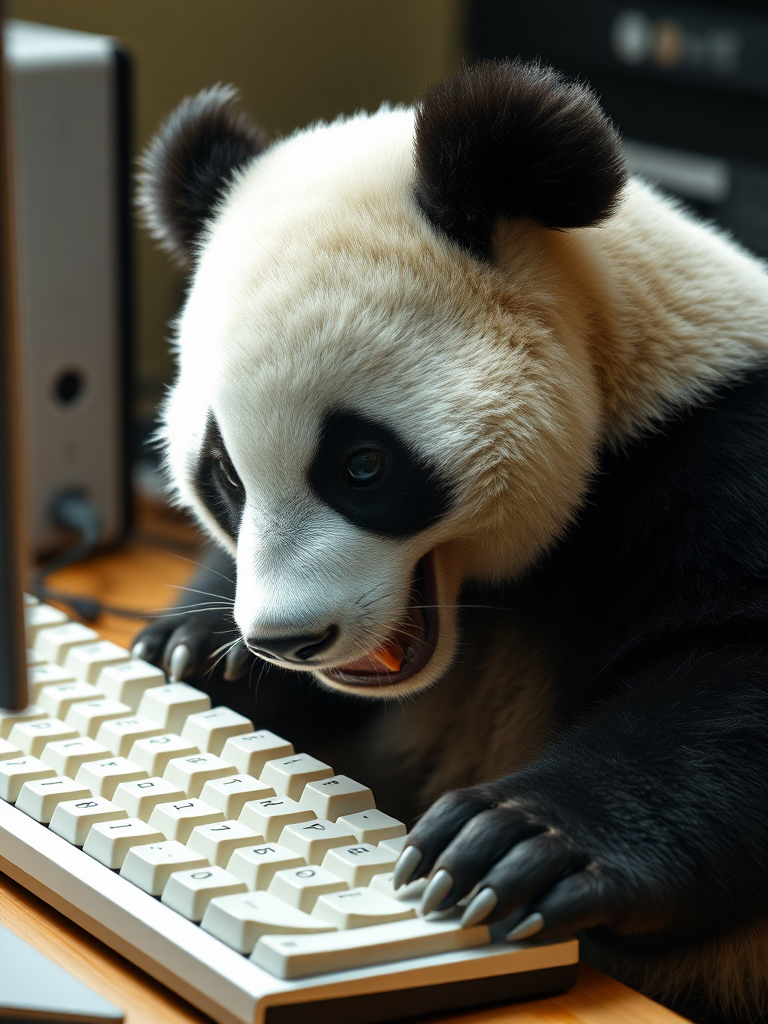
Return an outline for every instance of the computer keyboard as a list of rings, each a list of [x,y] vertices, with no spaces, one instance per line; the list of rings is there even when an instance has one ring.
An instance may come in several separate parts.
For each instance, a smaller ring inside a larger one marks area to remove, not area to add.
[[[506,927],[460,927],[461,909],[418,916],[423,881],[394,892],[391,875],[407,831],[404,824],[377,808],[373,792],[229,708],[212,706],[207,694],[185,683],[168,683],[162,672],[47,605],[30,602],[26,609],[31,707],[20,713],[0,711],[0,868],[218,1021],[274,1024],[377,1021],[562,990],[574,982],[578,950],[576,940],[505,943]]]

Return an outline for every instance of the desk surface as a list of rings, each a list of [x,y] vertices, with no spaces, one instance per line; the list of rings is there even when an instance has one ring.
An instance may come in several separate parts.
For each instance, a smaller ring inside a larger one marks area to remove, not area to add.
[[[205,1024],[209,1019],[4,875],[0,874],[0,922],[126,1012],[126,1024]],[[183,586],[193,571],[195,537],[182,527],[160,538],[154,534],[57,574],[52,581],[60,589],[95,597],[108,604],[137,609],[155,609],[173,604],[176,586]],[[429,1019],[431,1024],[523,1024],[672,1024],[683,1019],[588,966],[582,964],[577,985],[569,993],[542,1000]],[[140,623],[106,614],[95,626],[104,637],[128,647]]]

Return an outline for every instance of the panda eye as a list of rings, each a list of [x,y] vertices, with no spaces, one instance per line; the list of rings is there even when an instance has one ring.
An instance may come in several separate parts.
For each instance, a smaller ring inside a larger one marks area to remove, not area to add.
[[[226,486],[234,490],[240,490],[242,485],[234,469],[228,461],[220,458],[218,460],[219,475],[222,481]]]
[[[357,451],[347,459],[345,481],[349,486],[360,487],[368,486],[378,481],[382,476],[386,468],[387,462],[385,453],[378,449],[371,448]]]

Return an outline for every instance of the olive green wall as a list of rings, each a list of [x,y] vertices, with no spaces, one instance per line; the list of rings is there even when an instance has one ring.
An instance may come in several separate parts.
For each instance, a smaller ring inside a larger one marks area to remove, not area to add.
[[[10,0],[8,14],[14,17],[115,36],[132,55],[134,75],[134,147],[137,154],[165,115],[186,95],[219,81],[232,82],[240,88],[244,105],[270,133],[286,133],[313,120],[361,109],[374,110],[382,101],[409,102],[430,83],[461,62],[462,0]],[[144,416],[152,409],[172,371],[166,344],[168,321],[178,306],[183,286],[182,278],[169,267],[165,258],[140,231],[136,241],[136,364],[139,389],[137,411]]]

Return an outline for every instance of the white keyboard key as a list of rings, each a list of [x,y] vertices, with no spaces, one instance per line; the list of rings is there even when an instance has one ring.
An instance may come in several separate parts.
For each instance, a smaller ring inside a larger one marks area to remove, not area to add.
[[[190,714],[209,709],[211,705],[210,697],[201,691],[184,683],[174,683],[145,690],[139,703],[138,713],[155,721],[165,731],[172,733],[181,733],[185,721]]]
[[[186,800],[186,794],[180,789],[166,780],[158,777],[144,778],[119,784],[116,789],[112,798],[113,802],[125,809],[130,816],[149,821],[155,807],[160,803],[181,802]]]
[[[23,753],[19,747],[7,740],[0,738],[0,761],[22,757]]]
[[[147,770],[123,757],[111,757],[103,760],[88,762],[82,765],[75,777],[77,782],[84,784],[95,794],[110,801],[118,786],[124,783],[148,778]]]
[[[103,722],[98,731],[96,739],[118,755],[127,757],[132,749],[135,741],[160,734],[162,730],[153,722],[149,719],[135,715],[133,716],[116,718]]]
[[[132,760],[146,768],[150,775],[157,776],[162,776],[169,762],[177,757],[188,756],[200,753],[199,749],[183,740],[175,733],[162,733],[136,741],[132,747],[129,756]]]
[[[18,723],[40,720],[47,717],[45,710],[35,705],[30,705],[26,709],[19,711],[12,711],[0,709],[0,738],[8,738],[14,725]]]
[[[260,938],[251,956],[252,961],[275,976],[287,980],[386,963],[487,945],[492,941],[489,928],[483,925],[462,929],[458,920],[416,919],[368,928],[314,935],[298,935],[293,939],[273,935]]]
[[[130,716],[133,710],[123,703],[106,698],[101,698],[96,700],[82,701],[72,705],[67,713],[66,722],[75,728],[82,735],[86,735],[95,739],[102,724],[111,719]]]
[[[99,822],[111,821],[128,818],[126,811],[105,798],[94,796],[93,797],[62,802],[57,805],[50,822],[50,829],[75,846],[83,846],[92,826]]]
[[[74,683],[74,677],[66,670],[55,664],[44,662],[36,666],[28,668],[28,694],[31,701],[37,702],[44,687],[54,684],[67,683]],[[58,712],[48,711],[54,717],[61,717]]]
[[[102,669],[98,677],[97,684],[106,696],[129,705],[132,709],[137,710],[145,690],[165,685],[165,676],[162,670],[140,659],[132,659],[128,661],[109,665]]]
[[[353,889],[343,892],[332,893],[319,897],[313,911],[314,915],[335,925],[340,929],[351,929],[394,922],[417,916],[415,907],[393,900],[379,892],[366,887]]]
[[[251,800],[264,799],[276,795],[273,788],[265,785],[257,779],[247,775],[239,774],[207,781],[200,794],[202,800],[223,811],[226,818],[238,818],[245,804]]]
[[[162,831],[165,837],[186,844],[192,832],[197,826],[225,820],[221,812],[197,799],[188,799],[157,804],[150,815],[149,823]]]
[[[172,874],[162,894],[161,901],[193,922],[201,921],[210,900],[216,897],[245,892],[246,888],[244,882],[217,866],[177,872]]]
[[[259,777],[266,763],[270,760],[287,757],[295,752],[292,744],[268,730],[258,730],[229,738],[226,742],[222,754],[223,758],[236,765],[240,772],[255,777]]]
[[[61,776],[48,779],[41,779],[25,783],[20,792],[16,804],[17,808],[23,811],[42,824],[49,824],[57,804],[65,800],[88,799],[92,795],[87,788],[76,783],[73,779]]]
[[[240,815],[240,820],[245,824],[264,835],[267,841],[278,841],[284,828],[291,824],[310,821],[315,818],[314,812],[301,806],[296,802],[287,797],[276,796],[257,800],[246,803]]]
[[[235,819],[198,826],[194,828],[186,844],[206,857],[211,864],[226,868],[236,849],[262,844],[264,837]]]
[[[28,668],[40,665],[45,663],[45,658],[32,648],[28,647],[26,649],[26,663]]]
[[[85,852],[111,869],[117,870],[121,868],[130,849],[139,845],[163,842],[166,838],[160,831],[137,818],[127,818],[124,820],[99,822],[93,825],[85,841],[83,848]]]
[[[23,596],[23,603],[24,607],[32,606],[36,605],[40,603],[38,598],[32,594],[24,593]]]
[[[76,678],[91,683],[96,683],[100,673],[108,665],[128,661],[130,656],[126,650],[109,641],[101,640],[73,647],[68,653],[64,662],[64,667],[71,671]]]
[[[294,800],[299,800],[306,785],[316,780],[332,777],[334,773],[331,767],[307,754],[301,753],[284,758],[279,758],[267,762],[260,775],[261,781],[274,787],[276,793],[287,796]]]
[[[101,699],[104,695],[93,685],[81,681],[71,680],[51,681],[51,685],[44,685],[39,692],[38,704],[52,717],[64,720],[72,706],[81,701]],[[59,671],[66,674],[64,669],[59,669]],[[41,670],[48,666],[41,666]]]
[[[397,854],[369,844],[359,844],[357,845],[336,847],[328,851],[322,862],[323,867],[329,870],[347,882],[350,887],[367,886],[376,874],[391,873],[398,858]]]
[[[161,896],[170,877],[175,872],[209,867],[209,863],[206,858],[180,843],[170,840],[161,842],[131,847],[120,870],[122,876],[152,896]]]
[[[283,935],[297,935],[316,934],[333,930],[333,926],[287,905],[271,894],[262,892],[216,897],[210,901],[203,917],[201,927],[240,953],[247,954],[252,951],[256,942],[264,935],[276,934]]]
[[[24,752],[38,758],[48,743],[57,740],[73,738],[79,738],[77,730],[59,719],[49,718],[42,718],[37,720],[17,722],[13,727],[8,738],[12,743],[16,743]]]
[[[196,745],[202,750],[220,755],[227,740],[235,736],[253,732],[253,722],[227,707],[218,707],[192,714],[187,718],[181,733],[182,738]]]
[[[336,821],[339,816],[376,808],[372,791],[367,787],[343,775],[336,775],[329,778],[311,782],[306,786],[301,795],[300,804],[309,807],[321,818]]]
[[[29,781],[46,778],[52,778],[56,776],[56,772],[49,766],[33,756],[24,756],[19,758],[0,761],[0,798],[14,804],[24,784]]]
[[[343,816],[337,820],[337,824],[344,827],[353,834],[358,841],[375,845],[385,840],[406,835],[407,829],[403,823],[379,810],[374,809]]]
[[[111,757],[111,751],[100,743],[87,737],[75,737],[77,738],[55,741],[47,744],[40,756],[43,761],[55,769],[58,774],[75,779],[79,770],[83,764],[94,760],[107,758]]]
[[[46,627],[57,626],[69,622],[66,614],[46,604],[38,603],[38,604],[26,607],[24,611],[26,639],[27,645],[32,647],[39,632]]]
[[[192,797],[199,797],[206,782],[215,779],[237,774],[236,768],[215,755],[207,753],[200,753],[187,757],[175,758],[168,762],[163,777],[176,784]]]
[[[276,843],[240,848],[234,852],[227,866],[227,870],[245,882],[249,890],[266,890],[277,872],[291,868],[304,866],[304,859],[291,850]]]
[[[308,864],[320,864],[328,851],[334,847],[353,844],[354,838],[350,831],[339,824],[326,820],[317,820],[313,821],[288,825],[281,834],[280,839],[281,844],[295,851],[305,858]]]
[[[381,841],[378,845],[379,849],[383,849],[395,854],[397,857],[401,853],[405,845],[407,838],[407,834],[389,838]]]
[[[57,626],[53,626],[42,629],[36,634],[34,647],[47,661],[63,665],[69,650],[84,643],[99,641],[99,634],[94,630],[78,622],[69,621]]]
[[[303,865],[299,867],[279,871],[274,875],[268,890],[271,894],[284,901],[290,906],[309,914],[320,896],[325,894],[347,890],[349,886],[345,881],[326,869],[317,865]]]
[[[394,875],[392,871],[387,873],[375,875],[371,881],[369,887],[403,903],[408,903],[418,908],[429,881],[427,878],[420,878],[415,881],[401,886],[395,891],[394,886]]]

